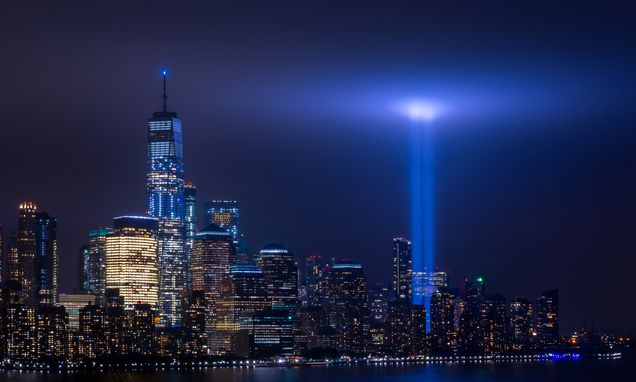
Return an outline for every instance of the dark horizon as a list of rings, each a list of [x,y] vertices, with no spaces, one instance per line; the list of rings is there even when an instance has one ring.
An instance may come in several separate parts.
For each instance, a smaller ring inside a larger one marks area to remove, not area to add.
[[[4,226],[5,246],[17,222],[17,203],[28,198],[57,219],[61,290],[69,292],[77,285],[77,256],[91,229],[111,225],[114,216],[145,212],[146,119],[161,108],[161,68],[168,68],[168,108],[183,120],[185,177],[197,186],[199,228],[203,228],[203,202],[215,199],[235,199],[241,202],[241,222],[251,253],[271,242],[280,242],[295,253],[299,262],[313,254],[361,261],[370,282],[389,282],[393,237],[410,237],[408,179],[409,120],[393,110],[396,103],[418,96],[446,103],[449,111],[436,122],[437,156],[437,266],[449,271],[452,286],[459,286],[465,276],[484,275],[488,292],[532,298],[549,289],[560,290],[562,329],[575,330],[585,322],[600,329],[635,331],[636,311],[628,294],[636,244],[633,228],[636,215],[634,84],[636,6],[615,2],[587,6],[562,4],[458,3],[442,5],[361,3],[337,4],[211,4],[167,5],[156,1],[131,4],[11,4],[10,17],[0,28],[5,44],[0,95],[4,132],[0,145],[6,182],[0,189],[0,224]],[[170,33],[158,30],[167,14],[170,18]]]

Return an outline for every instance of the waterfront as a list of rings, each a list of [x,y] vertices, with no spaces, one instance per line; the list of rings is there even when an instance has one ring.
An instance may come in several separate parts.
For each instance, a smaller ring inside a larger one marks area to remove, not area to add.
[[[167,371],[163,372],[115,374],[111,373],[50,373],[10,371],[0,373],[0,381],[25,382],[51,382],[62,381],[84,382],[183,382],[187,381],[242,382],[273,382],[277,381],[292,382],[300,381],[305,382],[348,382],[352,380],[362,380],[372,382],[433,381],[516,381],[523,382],[546,381],[626,381],[636,373],[636,364],[633,356],[620,359],[609,360],[506,362],[424,364],[385,364],[341,366],[269,367],[235,367],[213,368],[195,372]]]

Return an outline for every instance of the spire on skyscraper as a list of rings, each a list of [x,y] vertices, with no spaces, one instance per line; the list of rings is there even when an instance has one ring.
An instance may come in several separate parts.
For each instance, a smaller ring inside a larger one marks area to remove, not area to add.
[[[166,85],[167,73],[167,69],[163,69],[162,71],[163,83],[163,93],[162,97],[163,101],[163,112],[166,112],[167,110],[167,98]]]

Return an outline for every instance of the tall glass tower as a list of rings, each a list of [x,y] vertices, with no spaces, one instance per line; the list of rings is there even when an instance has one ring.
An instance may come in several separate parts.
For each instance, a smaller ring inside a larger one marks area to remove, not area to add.
[[[186,270],[187,288],[191,289],[191,265],[190,267],[193,244],[197,231],[196,200],[196,188],[190,181],[184,185],[185,209],[185,228],[185,248]]]
[[[249,263],[247,251],[245,247],[244,238],[240,231],[240,209],[239,202],[235,200],[212,200],[214,201],[209,201],[204,204],[205,216],[207,224],[214,223],[229,231],[233,238],[237,254],[237,262],[242,263]]]
[[[57,222],[55,218],[44,212],[36,213],[35,224],[35,254],[34,258],[35,272],[35,285],[37,296],[37,302],[43,305],[52,305],[56,303],[58,298],[58,278],[59,262],[57,250]]]
[[[36,287],[35,260],[36,245],[35,230],[37,208],[36,204],[30,201],[25,201],[19,204],[19,210],[17,240],[16,246],[17,252],[15,272],[12,278],[20,283],[23,301],[30,306],[35,305]]]
[[[410,303],[412,298],[412,275],[413,271],[412,262],[412,242],[404,238],[393,238],[393,289],[396,299],[400,300],[404,300]]]
[[[162,319],[162,325],[171,326],[180,324],[180,311],[181,293],[186,284],[186,260],[184,244],[184,228],[185,208],[182,133],[181,121],[177,117],[176,113],[167,110],[166,79],[167,73],[164,69],[163,74],[163,111],[155,112],[148,121],[148,169],[146,189],[147,205],[147,214],[158,219],[159,223],[158,232],[159,298],[159,312]]]
[[[98,228],[89,231],[89,240],[88,245],[83,246],[80,252],[80,289],[88,293],[96,296],[96,304],[103,305],[105,301],[105,275],[106,261],[105,257],[106,245],[106,237],[114,231],[109,228]]]
[[[158,274],[158,244],[157,235],[159,224],[158,219],[142,216],[122,216],[114,218],[114,230],[106,235],[105,242],[105,283],[106,289],[117,289],[119,294],[123,298],[124,309],[133,310],[136,303],[148,304],[154,309],[159,305],[159,282],[160,278]]]

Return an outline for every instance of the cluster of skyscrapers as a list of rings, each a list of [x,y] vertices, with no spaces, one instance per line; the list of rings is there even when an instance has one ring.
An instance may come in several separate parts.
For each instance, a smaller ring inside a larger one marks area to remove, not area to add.
[[[206,203],[204,224],[198,224],[196,187],[184,179],[182,125],[176,113],[168,111],[164,72],[163,108],[148,120],[148,163],[145,216],[116,216],[110,227],[93,228],[79,254],[79,293],[60,294],[56,219],[28,200],[19,205],[17,230],[9,238],[2,273],[0,357],[13,361],[98,359],[105,360],[121,357],[198,357],[219,356],[258,357],[330,356],[335,354],[405,356],[429,354],[500,354],[510,352],[527,353],[560,347],[558,320],[558,292],[549,290],[534,302],[520,297],[507,302],[501,295],[487,295],[483,278],[466,279],[464,291],[449,288],[446,272],[437,271],[413,272],[410,240],[399,238],[393,240],[393,285],[368,286],[362,265],[352,260],[307,256],[302,277],[295,256],[281,244],[269,244],[251,256],[240,232],[239,203],[223,199]],[[429,312],[419,303],[425,297],[431,301]],[[0,254],[5,247],[0,225]]]

